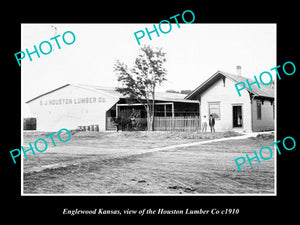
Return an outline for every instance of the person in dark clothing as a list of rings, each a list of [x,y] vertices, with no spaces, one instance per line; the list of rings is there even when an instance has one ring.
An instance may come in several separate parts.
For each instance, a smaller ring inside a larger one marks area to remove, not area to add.
[[[130,116],[131,123],[133,127],[137,124],[136,123],[137,114],[134,108],[133,107],[132,112]]]
[[[211,115],[213,114],[210,114],[209,123],[209,127],[210,125],[211,132],[215,132],[215,127],[214,129],[215,121],[215,120],[213,116]]]

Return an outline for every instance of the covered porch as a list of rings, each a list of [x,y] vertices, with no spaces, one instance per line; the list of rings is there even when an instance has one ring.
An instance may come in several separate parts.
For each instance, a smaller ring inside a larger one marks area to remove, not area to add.
[[[200,130],[200,119],[199,115],[200,109],[199,101],[185,100],[179,101],[156,101],[154,109],[154,131],[162,131],[166,130],[170,131],[175,130],[179,130],[183,131],[188,130]],[[136,122],[138,127],[133,126],[133,130],[146,130],[147,126],[147,115],[146,110],[142,103],[134,102],[119,102],[108,111],[107,112],[106,118],[107,124],[107,130],[116,130],[115,126],[112,121],[112,117],[119,118],[117,117],[128,119],[135,117],[134,122]]]

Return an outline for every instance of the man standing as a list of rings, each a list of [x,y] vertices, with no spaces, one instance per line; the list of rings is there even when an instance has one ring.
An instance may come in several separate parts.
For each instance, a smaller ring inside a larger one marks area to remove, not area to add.
[[[207,120],[206,115],[204,115],[202,125],[202,132],[206,132],[207,130]]]
[[[215,132],[215,127],[214,129],[215,121],[215,120],[213,116],[211,115],[213,114],[210,114],[209,123],[209,127],[210,125],[211,132]]]

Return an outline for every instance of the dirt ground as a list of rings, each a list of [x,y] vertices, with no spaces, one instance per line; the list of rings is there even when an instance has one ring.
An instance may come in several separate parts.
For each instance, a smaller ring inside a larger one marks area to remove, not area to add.
[[[141,152],[155,148],[179,144],[239,135],[233,132],[204,133],[190,132],[84,132],[73,133],[70,142],[62,143],[55,137],[56,148],[52,146],[50,138],[46,139],[50,145],[44,153],[38,153],[34,156],[28,153],[28,159],[24,159],[23,194],[274,194],[274,157],[270,160],[260,162],[252,161],[254,167],[250,167],[248,163],[242,166],[242,172],[238,171],[234,159],[247,153],[251,156],[254,150],[258,151],[262,146],[268,146],[273,142],[274,136],[261,136],[254,138],[227,141],[177,148],[142,154],[133,154],[137,152]],[[39,132],[24,132],[24,148],[27,150],[29,141],[33,144],[37,138],[42,138],[49,133]]]

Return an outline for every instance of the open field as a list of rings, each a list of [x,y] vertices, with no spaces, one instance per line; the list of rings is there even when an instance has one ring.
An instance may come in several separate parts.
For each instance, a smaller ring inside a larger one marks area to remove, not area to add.
[[[264,136],[239,140],[224,141],[206,144],[171,149],[141,154],[135,154],[151,149],[174,145],[237,135],[235,132],[214,133],[162,132],[80,132],[73,134],[70,142],[64,143],[60,142],[55,137],[56,147],[48,147],[47,151],[24,159],[24,194],[36,193],[43,194],[238,194],[242,193],[251,194],[274,194],[274,160],[263,161],[259,164],[254,160],[252,169],[248,164],[242,165],[242,171],[238,172],[234,159],[247,153],[251,156],[254,150],[258,150],[263,146],[267,146],[274,141],[272,136]],[[38,138],[42,138],[49,133],[37,132],[24,132],[24,149],[28,148],[27,142],[33,143]]]

